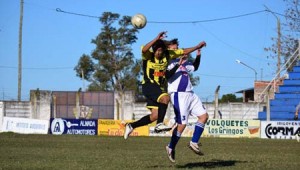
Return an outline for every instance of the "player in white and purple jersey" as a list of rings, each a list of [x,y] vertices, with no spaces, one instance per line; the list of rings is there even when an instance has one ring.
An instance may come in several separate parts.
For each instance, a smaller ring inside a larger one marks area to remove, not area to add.
[[[187,60],[187,57],[185,56],[178,59],[171,60],[167,68],[166,75],[167,80],[168,78],[168,92],[170,96],[174,109],[175,115],[175,119],[177,126],[173,131],[170,143],[166,147],[167,153],[169,158],[171,162],[175,162],[175,148],[188,122],[189,115],[197,116],[198,120],[195,125],[195,129],[191,140],[188,146],[189,148],[199,155],[204,155],[200,149],[198,143],[202,134],[204,130],[204,126],[208,119],[208,115],[206,110],[198,96],[193,92],[193,88],[192,84],[190,80],[189,73],[197,70],[200,64],[201,55],[201,51],[198,49],[196,58],[193,63]]]

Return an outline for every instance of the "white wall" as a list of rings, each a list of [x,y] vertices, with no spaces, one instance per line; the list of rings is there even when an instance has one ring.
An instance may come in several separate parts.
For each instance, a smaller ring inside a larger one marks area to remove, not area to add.
[[[41,91],[38,93],[35,92],[37,91],[31,91],[31,114],[30,118],[42,120],[50,120],[51,110],[51,91]]]
[[[258,117],[258,112],[263,110],[263,108],[264,104],[248,103],[221,103],[223,104],[219,104],[219,110],[221,111],[222,115],[222,119],[245,119],[250,120],[259,118]],[[128,109],[128,110],[132,110],[132,112],[129,111],[124,113],[125,120],[130,120],[131,116],[133,119],[137,120],[144,116],[151,113],[150,112],[146,107],[146,103],[145,102],[141,102],[139,103],[135,103],[128,105],[124,106],[127,107],[133,107],[132,109]],[[214,104],[210,103],[203,103],[206,108],[210,118],[214,118]],[[171,104],[170,103],[166,114],[166,118],[173,119],[174,117],[174,113],[173,108]],[[218,114],[216,118],[221,118]],[[128,118],[130,119],[125,119]]]
[[[222,119],[245,119],[249,120],[258,118],[258,112],[263,110],[264,104],[248,103],[222,103],[218,105],[222,115]],[[137,120],[146,115],[150,114],[150,111],[146,107],[146,102],[138,102],[140,103],[135,102],[135,98],[132,92],[130,91],[126,93],[124,100],[124,115],[121,115],[121,111],[118,116],[118,109],[116,100],[119,95],[115,94],[115,100],[114,119],[127,120]],[[30,103],[32,108],[28,110],[30,116],[27,118],[31,118],[43,120],[49,120],[51,113],[51,95],[50,91],[46,91],[46,93],[41,93],[40,100],[36,100],[36,105],[33,100]],[[4,109],[5,102],[0,102],[0,127],[1,129],[3,116],[15,117],[19,117],[21,116],[4,115],[5,110]],[[214,104],[210,103],[204,103],[210,117],[210,118],[214,118]],[[167,111],[166,118],[170,119],[174,118],[174,113],[173,108],[170,103]],[[25,104],[19,103],[15,102],[15,104],[20,106]],[[20,110],[24,113],[24,108]],[[220,118],[218,114],[216,118]]]
[[[1,100],[0,103],[0,132],[2,132],[2,128],[4,113],[4,104]]]

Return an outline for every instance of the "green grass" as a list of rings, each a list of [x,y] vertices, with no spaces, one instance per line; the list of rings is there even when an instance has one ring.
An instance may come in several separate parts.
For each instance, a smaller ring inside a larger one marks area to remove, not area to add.
[[[130,137],[126,140],[121,137],[95,136],[84,136],[64,135],[60,136],[50,135],[25,135],[10,133],[0,133],[0,169],[65,169],[74,169],[72,170],[87,169],[91,170],[98,169],[133,169],[216,169],[285,169],[300,169],[300,143],[295,140],[282,140],[250,139],[242,138],[238,139],[224,138],[202,138],[201,141],[205,155],[201,157],[195,154],[190,150],[186,146],[190,138],[182,138],[177,146],[176,153],[176,164],[169,162],[165,152],[165,145],[169,142],[170,138],[166,137]]]

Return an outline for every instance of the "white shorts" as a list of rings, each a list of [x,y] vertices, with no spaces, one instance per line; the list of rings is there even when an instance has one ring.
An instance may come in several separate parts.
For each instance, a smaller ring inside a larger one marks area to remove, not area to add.
[[[170,95],[176,117],[175,118],[176,123],[181,124],[187,124],[189,115],[192,115],[196,117],[200,116],[206,113],[207,113],[206,109],[203,105],[200,99],[197,95],[192,92],[174,92],[176,93],[171,93]]]

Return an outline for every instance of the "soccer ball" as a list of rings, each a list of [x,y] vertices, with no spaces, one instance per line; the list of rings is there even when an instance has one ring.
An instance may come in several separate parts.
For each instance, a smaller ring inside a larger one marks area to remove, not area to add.
[[[147,21],[146,17],[142,14],[137,14],[133,16],[132,15],[131,22],[132,24],[135,28],[140,29],[144,28],[146,26],[147,22]]]

